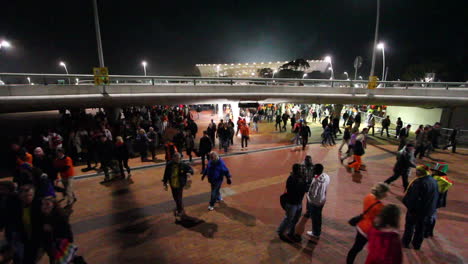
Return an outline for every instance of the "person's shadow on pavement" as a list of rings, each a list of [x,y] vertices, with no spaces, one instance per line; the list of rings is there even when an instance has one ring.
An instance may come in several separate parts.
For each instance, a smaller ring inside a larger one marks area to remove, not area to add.
[[[218,231],[218,225],[214,223],[209,223],[195,217],[187,216],[187,215],[180,220],[176,221],[176,224],[180,225],[185,228],[191,231],[197,232],[207,238],[213,238],[215,233]]]

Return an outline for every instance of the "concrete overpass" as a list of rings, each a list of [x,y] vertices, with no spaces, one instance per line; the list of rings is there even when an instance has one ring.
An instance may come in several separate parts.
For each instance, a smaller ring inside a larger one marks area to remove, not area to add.
[[[378,89],[368,90],[366,81],[288,79],[236,78],[206,78],[194,77],[138,76],[116,75],[110,76],[111,84],[104,86],[91,85],[92,75],[34,74],[22,74],[0,73],[0,78],[8,83],[0,86],[0,112],[9,112],[96,107],[118,107],[134,105],[163,104],[176,104],[233,103],[241,101],[257,101],[261,103],[274,103],[283,102],[306,103],[375,104],[435,107],[468,107],[468,89],[464,83],[431,83],[409,82],[381,82]],[[34,85],[17,83],[26,81],[26,76],[37,80]],[[73,84],[75,79],[80,79]]]

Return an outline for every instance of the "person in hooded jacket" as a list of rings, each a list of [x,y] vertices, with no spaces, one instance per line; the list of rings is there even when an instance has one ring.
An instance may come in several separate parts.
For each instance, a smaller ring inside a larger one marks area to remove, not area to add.
[[[322,164],[314,164],[314,176],[306,197],[307,197],[308,207],[308,211],[310,211],[310,216],[312,220],[312,230],[306,233],[312,238],[319,238],[321,234],[322,218],[322,211],[326,201],[326,195],[328,186],[330,182],[330,178],[327,174],[323,172],[324,168]]]
[[[124,167],[127,171],[127,179],[131,179],[131,170],[128,164],[129,156],[129,151],[127,146],[120,135],[116,137],[115,150],[115,157],[117,161],[120,171],[122,179],[123,178],[125,178]]]

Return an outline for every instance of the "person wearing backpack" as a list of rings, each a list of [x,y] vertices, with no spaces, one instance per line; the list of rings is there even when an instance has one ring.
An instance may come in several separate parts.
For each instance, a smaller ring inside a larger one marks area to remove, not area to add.
[[[394,172],[393,176],[390,177],[383,182],[389,184],[397,179],[401,176],[403,186],[405,190],[408,188],[408,178],[412,168],[416,168],[414,153],[415,149],[413,144],[409,143],[406,147],[401,150],[397,152],[397,161],[395,165],[393,170]]]
[[[365,196],[363,204],[363,213],[360,215],[362,216],[356,226],[356,236],[354,244],[350,250],[347,255],[346,264],[353,264],[355,259],[357,255],[364,247],[368,241],[367,235],[371,229],[373,225],[374,220],[381,211],[384,206],[381,200],[385,198],[390,188],[387,184],[383,183],[377,183],[372,187],[371,191],[372,192]]]
[[[326,200],[326,195],[328,186],[330,182],[330,178],[327,174],[323,172],[324,168],[322,164],[314,164],[314,176],[306,197],[307,197],[307,202],[308,210],[310,213],[310,217],[312,220],[312,231],[307,231],[307,235],[312,238],[319,238],[321,234],[322,218],[322,210],[325,204]]]

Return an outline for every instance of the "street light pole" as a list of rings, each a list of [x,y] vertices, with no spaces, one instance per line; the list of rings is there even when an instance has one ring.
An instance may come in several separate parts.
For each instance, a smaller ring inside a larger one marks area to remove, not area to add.
[[[349,76],[347,72],[344,72],[344,74],[345,74],[347,79],[349,79]]]
[[[97,40],[98,54],[100,67],[104,67],[104,61],[102,45],[100,30],[99,19],[98,9],[97,4],[97,0],[93,0],[93,7],[95,24],[96,36]]]
[[[333,81],[334,77],[334,72],[332,62],[332,60],[330,56],[326,56],[325,58],[325,62],[328,62],[330,65],[329,69],[331,72],[331,78]]]
[[[380,80],[385,81],[386,77],[385,72],[385,45],[383,43],[379,43],[377,46],[377,48],[382,50],[383,61],[382,70],[382,79]]]
[[[374,38],[373,50],[371,67],[370,76],[374,76],[375,62],[376,52],[378,36],[379,25],[380,13],[380,0],[377,0],[376,19],[375,31]]]
[[[146,67],[147,64],[146,61],[143,61],[142,63],[144,70],[144,76],[147,76]]]
[[[67,75],[69,75],[69,73],[65,63],[64,62],[60,62],[59,65],[63,67],[64,67],[65,70]],[[71,83],[70,78],[68,78],[69,82],[70,85]]]
[[[30,77],[27,77],[28,83],[31,84],[31,82]]]

